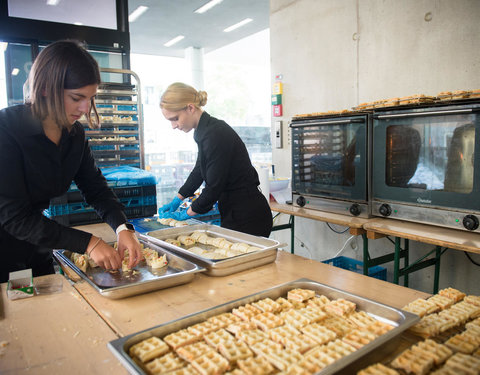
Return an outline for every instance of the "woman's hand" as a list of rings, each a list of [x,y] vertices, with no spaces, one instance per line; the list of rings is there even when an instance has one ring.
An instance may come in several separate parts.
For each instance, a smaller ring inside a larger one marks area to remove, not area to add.
[[[110,269],[118,269],[121,267],[121,263],[122,259],[117,251],[102,240],[97,237],[92,236],[86,251],[87,255],[92,258],[95,263],[102,268],[109,270]]]
[[[137,265],[143,258],[142,249],[140,244],[134,232],[128,230],[124,230],[119,233],[117,240],[118,244],[118,251],[119,255],[122,260],[124,259],[125,250],[128,249],[129,251],[129,262],[128,267],[131,269]]]

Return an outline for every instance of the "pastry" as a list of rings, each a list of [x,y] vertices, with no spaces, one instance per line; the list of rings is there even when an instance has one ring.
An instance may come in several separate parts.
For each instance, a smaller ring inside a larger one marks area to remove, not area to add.
[[[314,323],[300,328],[301,332],[315,340],[318,344],[322,345],[334,340],[338,335],[333,331],[324,326],[323,326],[318,323]]]
[[[274,372],[274,368],[264,357],[260,356],[254,357],[249,357],[245,359],[241,359],[236,362],[238,366],[245,374],[254,375],[261,375],[259,374],[267,375]]]
[[[462,372],[462,374],[467,374],[476,375],[480,374],[480,359],[476,358],[472,356],[460,353],[456,353],[446,361],[445,367],[453,369],[457,373]]]
[[[186,361],[191,362],[195,359],[209,352],[214,351],[214,348],[208,345],[204,342],[198,342],[180,347],[176,351],[179,356]]]
[[[177,240],[182,244],[186,246],[191,246],[195,244],[195,240],[189,236],[185,235],[181,235],[177,237]]]
[[[422,375],[427,374],[434,365],[434,361],[431,357],[424,354],[420,352],[415,352],[410,349],[408,349],[403,352],[391,362],[391,366],[398,369],[401,369],[408,373],[412,373],[418,375]]]
[[[167,344],[158,337],[153,336],[138,343],[133,345],[129,348],[129,352],[130,356],[138,358],[141,362],[145,363],[168,352],[169,348]]]
[[[205,375],[213,375],[221,374],[229,368],[229,364],[228,360],[221,355],[214,351],[210,351],[192,361],[191,364],[200,374]]]
[[[399,373],[395,370],[388,367],[380,363],[379,363],[372,365],[358,372],[357,375],[399,375]]]
[[[188,363],[186,362],[176,354],[174,352],[170,352],[149,362],[145,364],[145,368],[147,369],[148,373],[153,375],[162,374],[179,369],[185,367]]]
[[[218,350],[222,356],[226,358],[230,363],[235,364],[238,360],[242,360],[251,357],[253,357],[253,353],[245,342],[238,340],[227,340],[229,341],[224,341],[219,344]]]
[[[164,337],[163,339],[170,347],[174,349],[178,349],[179,347],[194,343],[194,342],[199,341],[200,338],[196,335],[190,332],[186,329],[183,329],[172,333]]]
[[[355,311],[356,307],[356,304],[350,301],[348,301],[344,299],[338,299],[332,301],[324,306],[325,311],[333,315],[344,316],[349,314]]]
[[[411,302],[402,308],[404,310],[410,312],[419,316],[422,317],[425,315],[430,314],[435,312],[440,309],[439,308],[436,304],[430,301],[419,298]]]
[[[315,291],[306,289],[301,289],[297,288],[297,289],[290,290],[287,294],[287,299],[290,301],[295,301],[302,302],[311,298],[315,297]]]
[[[445,362],[453,353],[447,346],[438,343],[432,340],[428,339],[418,343],[417,345],[412,346],[412,351],[421,353],[426,356],[432,358],[434,361],[435,365],[439,365]]]
[[[216,350],[218,351],[218,348],[221,343],[225,341],[231,341],[235,339],[229,332],[222,328],[222,329],[217,330],[209,333],[204,336],[204,338],[205,342]]]
[[[438,294],[452,299],[455,301],[453,302],[458,302],[462,300],[465,296],[465,293],[462,292],[456,289],[449,287],[450,288],[446,288],[439,291]]]
[[[268,331],[270,329],[280,326],[284,324],[284,322],[282,318],[270,312],[263,312],[265,313],[261,313],[254,316],[250,319],[253,323],[255,323],[257,327],[264,331]]]

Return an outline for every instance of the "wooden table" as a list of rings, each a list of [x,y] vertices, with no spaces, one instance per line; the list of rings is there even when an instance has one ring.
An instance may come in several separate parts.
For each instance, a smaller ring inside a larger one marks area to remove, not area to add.
[[[198,273],[192,282],[179,286],[119,300],[113,300],[103,297],[82,279],[72,286],[62,275],[53,275],[40,278],[60,279],[63,287],[61,293],[37,296],[21,300],[9,301],[5,296],[6,284],[1,284],[0,317],[0,341],[9,341],[0,360],[0,374],[49,374],[58,373],[81,374],[125,374],[126,370],[105,345],[120,336],[131,334],[187,315],[291,281],[304,277],[399,308],[417,298],[426,298],[428,294],[368,277],[284,252],[279,250],[276,262],[225,277],[211,277]]]
[[[109,341],[119,338],[115,334],[62,275],[56,274],[33,279],[35,281],[50,281],[62,284],[62,291],[54,294],[37,295],[29,298],[17,300],[9,300],[6,295],[7,283],[0,284],[0,342],[7,342],[6,346],[0,349],[0,374],[57,374],[61,373],[72,374],[127,374],[126,370],[109,350],[106,345]]]
[[[391,219],[376,218],[368,221],[363,227],[367,232],[367,239],[376,239],[388,236],[395,236],[395,252],[375,259],[370,259],[368,252],[364,253],[364,264],[369,267],[394,260],[394,283],[398,284],[400,276],[404,276],[404,285],[408,287],[408,274],[430,266],[435,266],[433,293],[437,293],[438,289],[440,269],[440,260],[443,253],[448,248],[480,254],[480,234],[476,233],[430,225]],[[409,263],[409,240],[435,245],[434,249],[413,263]],[[404,258],[404,267],[400,268],[400,259]],[[404,238],[404,249],[401,248],[400,239]],[[434,253],[436,257],[425,260],[423,260]]]
[[[433,245],[480,254],[480,234],[478,233],[429,225],[410,222],[392,219],[387,219],[378,218],[370,219],[363,227],[367,232],[367,237],[371,239],[379,238],[379,234],[382,236],[391,235]]]
[[[192,282],[184,285],[119,300],[110,300],[100,295],[87,283],[83,281],[76,283],[75,287],[79,292],[118,335],[122,336],[144,330],[180,317],[206,309],[291,281],[304,277],[368,298],[399,308],[417,298],[429,296],[428,294],[341,269],[279,250],[276,262],[238,273],[222,277],[211,277],[198,273]]]

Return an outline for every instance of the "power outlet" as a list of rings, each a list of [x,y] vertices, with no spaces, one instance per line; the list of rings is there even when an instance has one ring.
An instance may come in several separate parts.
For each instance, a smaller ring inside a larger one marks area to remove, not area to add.
[[[280,149],[282,148],[283,138],[282,121],[275,121],[274,132],[275,143],[275,147],[278,149]]]

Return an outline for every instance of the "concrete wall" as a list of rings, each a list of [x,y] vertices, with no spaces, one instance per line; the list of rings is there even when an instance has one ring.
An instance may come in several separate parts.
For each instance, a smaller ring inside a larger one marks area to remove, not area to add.
[[[293,115],[298,114],[350,108],[360,103],[380,99],[417,94],[434,95],[443,90],[480,89],[480,0],[270,0],[271,63],[272,85],[276,75],[282,74],[284,87],[283,102],[283,133],[286,137],[283,148],[273,150],[273,160],[278,176],[291,176],[291,160],[288,123]],[[333,233],[326,224],[298,218],[295,245],[299,254],[319,260],[333,257],[344,247],[343,255],[361,259],[361,239],[352,239],[344,246],[350,235]],[[470,293],[480,294],[480,267],[473,265],[461,251],[448,250],[442,258],[440,287],[454,286]],[[432,292],[433,269],[426,269],[410,276],[410,287],[427,292]],[[386,238],[369,242],[372,257],[384,253],[385,249],[393,250],[393,245]],[[411,241],[412,258],[422,255],[432,247]],[[289,242],[289,232],[274,232],[273,236],[284,242]],[[282,214],[275,223],[285,223],[287,218]],[[388,280],[393,278],[391,266],[389,266]],[[480,256],[472,256],[480,264]],[[337,231],[345,228],[331,227]]]

